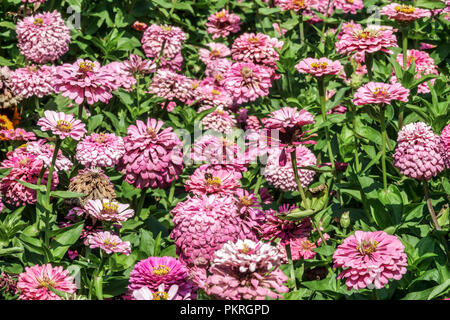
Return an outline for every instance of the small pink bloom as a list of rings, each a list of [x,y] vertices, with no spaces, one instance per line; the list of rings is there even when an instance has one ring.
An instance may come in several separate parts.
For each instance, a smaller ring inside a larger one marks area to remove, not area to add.
[[[403,22],[408,21],[413,21],[425,17],[431,16],[430,10],[418,8],[408,5],[395,3],[391,3],[381,9],[380,14],[385,15],[394,20]]]
[[[89,247],[93,249],[95,248],[99,248],[103,250],[108,254],[116,253],[122,253],[128,256],[131,252],[131,245],[129,241],[124,242],[116,235],[111,234],[108,230],[105,232],[97,232],[87,236],[86,242]]]
[[[231,33],[237,33],[240,29],[240,18],[238,15],[230,13],[224,9],[222,11],[214,13],[208,17],[208,21],[206,24],[208,33],[212,34],[212,38],[215,39],[221,37],[225,38]]]
[[[353,103],[358,106],[368,104],[390,104],[392,100],[397,100],[405,102],[408,102],[409,93],[409,89],[404,88],[401,84],[397,83],[393,84],[389,84],[378,82],[370,82],[365,85],[357,90],[354,96]]]
[[[307,58],[300,61],[295,67],[300,73],[307,73],[312,75],[316,77],[321,77],[327,75],[336,75],[343,71],[343,67],[339,61],[333,61],[329,59],[325,58],[316,59],[314,58]]]
[[[44,117],[39,119],[37,125],[41,127],[41,130],[46,131],[51,130],[53,134],[58,135],[62,139],[69,137],[73,138],[75,140],[80,140],[86,132],[85,125],[79,120],[74,118],[72,114],[68,115],[62,112],[58,112],[47,110],[44,113]]]

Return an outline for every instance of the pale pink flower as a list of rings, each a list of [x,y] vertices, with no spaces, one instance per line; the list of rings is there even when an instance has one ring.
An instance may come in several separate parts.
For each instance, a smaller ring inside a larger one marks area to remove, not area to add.
[[[181,51],[182,45],[184,40],[186,40],[186,35],[180,28],[172,26],[164,25],[160,26],[155,24],[151,24],[145,31],[141,40],[142,45],[146,56],[150,58],[158,58],[160,54],[164,42],[164,47],[162,55],[165,59],[171,60],[177,56]]]
[[[191,300],[190,293],[184,296],[180,295],[178,291],[179,291],[179,287],[175,284],[170,286],[167,291],[165,284],[160,284],[157,290],[152,290],[147,287],[141,287],[140,289],[132,291],[133,298],[137,300]]]
[[[316,59],[314,58],[307,58],[300,61],[295,67],[298,72],[310,74],[316,77],[321,77],[327,75],[336,75],[343,71],[343,67],[339,61],[333,61],[329,59],[325,58]]]
[[[96,199],[97,200],[89,200],[83,209],[92,217],[97,220],[104,221],[121,222],[125,221],[134,216],[134,210],[130,208],[129,204],[123,204],[116,201],[115,200],[105,199],[100,200]]]
[[[409,93],[409,89],[404,88],[400,83],[389,84],[378,82],[370,82],[365,85],[357,90],[354,96],[353,103],[358,106],[368,104],[390,104],[392,100],[396,100],[406,102],[408,102]]]
[[[440,138],[442,149],[443,158],[444,158],[446,165],[446,167],[450,169],[450,124],[449,124],[442,130]]]
[[[27,59],[40,64],[51,62],[59,58],[68,51],[71,39],[70,30],[64,23],[60,13],[56,11],[40,13],[26,17],[17,23],[16,30],[19,50]]]
[[[230,195],[234,193],[240,186],[238,180],[232,172],[226,170],[220,169],[216,170],[216,169],[201,167],[195,170],[194,172],[185,183],[185,187],[186,191],[191,192],[197,195],[208,194]]]
[[[394,20],[403,22],[407,21],[407,22],[416,20],[425,17],[431,16],[431,12],[429,10],[415,7],[410,5],[394,3],[392,3],[383,7],[380,12],[381,15],[385,15]]]
[[[23,148],[19,148],[14,151],[14,154],[18,154],[20,152],[31,154],[35,155],[37,159],[42,161],[44,166],[50,168],[55,147],[53,144],[45,143],[48,142],[44,139],[39,139],[41,140],[28,142]],[[55,171],[69,171],[73,168],[73,163],[66,157],[64,155],[61,150],[59,150],[55,162]]]
[[[131,252],[131,245],[129,241],[123,241],[116,235],[111,234],[108,230],[104,232],[97,232],[87,236],[86,241],[87,245],[92,249],[97,248],[104,250],[108,254],[116,253],[122,253],[128,256]]]
[[[232,107],[233,101],[231,97],[225,89],[215,86],[208,84],[201,84],[197,91],[197,96],[198,102],[201,106],[198,111],[199,112],[215,107],[219,110],[228,109]],[[231,114],[227,114],[231,118],[235,118]]]
[[[54,87],[54,78],[56,70],[55,66],[45,66],[47,65],[37,66],[33,65],[24,68],[20,68],[10,73],[9,85],[11,90],[15,95],[19,95],[25,98],[28,98],[34,96],[41,98],[47,95],[53,94],[55,92]]]
[[[354,289],[357,290],[364,288],[372,289],[375,288],[380,289],[384,287],[390,279],[400,280],[406,272],[407,262],[407,258],[404,246],[396,236],[390,235],[383,231],[371,232],[356,231],[355,234],[346,238],[342,244],[338,246],[333,256],[334,264],[334,268],[343,268],[343,271],[339,274],[338,279],[346,279],[346,283],[348,290]]]
[[[213,14],[208,17],[208,21],[206,24],[208,34],[212,34],[212,38],[215,39],[221,37],[225,38],[231,33],[237,33],[240,29],[240,18],[238,15],[230,13],[224,9],[220,11]]]
[[[155,94],[156,96],[170,100],[175,99],[175,98],[182,102],[185,102],[190,99],[193,98],[192,93],[192,80],[188,79],[186,76],[179,74],[167,69],[159,69],[154,76],[151,83],[149,87],[149,93]]]
[[[54,267],[50,264],[44,265],[36,265],[32,267],[25,267],[25,271],[20,274],[18,280],[17,287],[20,291],[19,300],[61,300],[62,298],[48,288],[51,287],[59,291],[70,294],[75,293],[76,287],[74,280],[69,274],[69,272],[60,266]]]
[[[32,132],[28,132],[23,129],[19,128],[14,128],[16,129],[8,129],[0,130],[0,140],[21,141],[31,141],[36,140],[36,135]]]
[[[332,2],[327,0],[315,0],[317,1],[312,1],[309,5],[302,13],[307,22],[312,24],[324,21],[322,19],[322,18],[317,15],[314,11],[315,10],[322,14],[323,15],[328,17],[332,16],[332,15],[334,11],[334,7]],[[327,9],[328,7],[328,11],[327,13]]]
[[[85,125],[79,120],[74,118],[72,114],[69,115],[62,112],[57,112],[49,110],[44,111],[44,117],[39,119],[36,125],[40,126],[42,131],[47,131],[51,130],[53,134],[58,135],[60,139],[64,139],[70,137],[75,140],[79,140],[83,137],[86,132]]]
[[[128,60],[123,61],[123,64],[124,70],[134,75],[138,75],[136,74],[143,75],[148,74],[156,71],[156,63],[153,61],[147,60],[143,60],[140,56],[132,54],[131,54]]]
[[[226,134],[230,134],[235,127],[236,129],[236,120],[234,115],[227,111],[219,107],[214,111],[208,114],[203,118],[201,122],[205,130],[209,130],[208,129]]]
[[[312,4],[316,2],[316,0],[278,0],[278,5],[283,11],[292,10],[296,12],[304,10],[311,6]]]
[[[114,167],[125,153],[125,148],[123,138],[110,133],[94,133],[89,136],[87,136],[77,144],[75,158],[76,156],[77,161],[86,167]]]
[[[260,97],[267,96],[269,93],[269,89],[272,85],[271,80],[271,69],[263,66],[256,65],[252,63],[239,63],[239,62],[232,65],[232,66],[225,75],[225,87],[230,94],[235,100],[238,105],[250,101],[254,101]]]
[[[218,43],[212,42],[207,44],[209,48],[209,50],[205,48],[201,48],[199,51],[200,60],[202,60],[207,66],[211,61],[219,59],[224,58],[230,55],[231,53],[230,49],[225,45],[221,43]]]
[[[284,43],[275,38],[271,38],[265,34],[259,33],[244,33],[234,41],[231,50],[232,58],[237,62],[246,62],[258,64],[262,64],[273,67],[279,59],[279,54],[276,49],[281,50]]]
[[[347,13],[356,14],[358,10],[362,9],[364,6],[363,0],[334,0],[334,5],[336,9],[340,9],[345,13]]]
[[[278,129],[282,132],[286,132],[291,129],[300,128],[305,125],[314,124],[314,116],[310,113],[304,109],[300,110],[296,108],[290,107],[284,107],[269,114],[267,118],[262,119],[264,126],[269,129]]]
[[[136,80],[132,73],[128,72],[124,63],[121,62],[114,61],[105,65],[101,68],[101,72],[110,75],[113,79],[110,86],[112,90],[117,90],[122,87],[125,91],[130,92],[136,84]]]

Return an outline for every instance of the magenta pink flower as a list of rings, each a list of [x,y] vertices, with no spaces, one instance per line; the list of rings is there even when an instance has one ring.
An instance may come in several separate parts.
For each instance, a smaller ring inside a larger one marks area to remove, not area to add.
[[[134,267],[130,274],[129,283],[128,288],[134,291],[146,287],[152,290],[158,290],[161,285],[164,285],[168,287],[174,285],[178,286],[178,295],[183,296],[192,296],[194,299],[196,290],[188,279],[188,269],[175,258],[165,256],[163,257],[150,257],[144,260],[139,261]]]
[[[263,66],[256,65],[252,63],[239,63],[239,62],[232,65],[225,76],[225,87],[230,94],[235,100],[238,105],[250,101],[254,101],[260,97],[267,96],[269,93],[269,89],[272,85],[271,80],[271,69]]]
[[[86,167],[114,167],[125,153],[125,148],[123,138],[110,133],[102,134],[104,133],[94,133],[89,136],[87,136],[77,144],[76,152],[76,156],[77,161]]]
[[[436,45],[431,44],[422,42],[420,44],[420,48],[418,49],[423,50],[432,49],[436,48]]]
[[[170,100],[175,98],[182,102],[185,102],[190,99],[194,98],[192,94],[192,80],[183,75],[181,75],[167,69],[160,69],[154,76],[152,82],[149,87],[149,93],[155,94],[156,96]]]
[[[132,25],[132,27],[134,30],[143,32],[144,31],[148,28],[148,25],[146,23],[138,21],[135,21]]]
[[[230,13],[224,9],[220,11],[213,14],[208,17],[208,21],[206,24],[208,34],[212,34],[212,38],[215,39],[221,37],[225,38],[231,33],[237,33],[240,29],[240,18],[238,15]]]
[[[409,93],[409,89],[404,88],[401,84],[397,83],[393,84],[389,84],[378,82],[370,82],[365,85],[357,90],[354,96],[353,103],[358,106],[368,104],[390,104],[392,100],[397,100],[405,102],[408,102]]]
[[[446,165],[446,167],[450,169],[450,124],[445,127],[441,133],[440,139],[442,148],[442,152]]]
[[[130,92],[136,84],[136,80],[132,73],[128,72],[127,68],[123,62],[114,61],[105,65],[101,68],[101,72],[105,74],[109,74],[113,79],[110,84],[111,91],[117,90],[122,87],[125,91]]]
[[[182,143],[170,127],[162,129],[164,122],[154,119],[148,118],[147,123],[137,120],[136,125],[131,125],[127,131],[128,135],[124,138],[125,148],[125,153],[119,162],[118,167],[124,175],[126,181],[138,188],[164,188],[170,185],[172,181],[180,175],[183,169],[182,156]]]
[[[394,165],[399,169],[401,173],[408,177],[420,180],[429,180],[440,172],[444,170],[445,166],[439,137],[433,133],[431,127],[422,122],[408,124],[402,128],[398,135],[397,144],[394,155]]]
[[[269,114],[268,118],[262,119],[264,126],[269,129],[278,129],[282,132],[286,132],[292,129],[299,128],[305,125],[314,124],[314,116],[310,113],[304,109],[300,110],[296,108],[290,107],[284,107]]]
[[[208,64],[205,71],[205,75],[210,78],[206,78],[202,81],[202,85],[206,85],[206,84],[222,86],[224,85],[224,81],[226,74],[231,67],[233,63],[229,60],[224,58],[225,59],[219,59],[211,60]]]
[[[89,200],[84,207],[85,212],[86,212],[92,217],[97,220],[105,221],[120,222],[118,223],[125,221],[134,216],[134,210],[130,208],[129,204],[123,204],[118,202],[114,200],[106,199],[100,200]]]
[[[316,2],[316,0],[279,0],[278,2],[278,6],[280,6],[283,11],[292,10],[296,12],[301,11],[311,6],[312,4]]]
[[[28,98],[34,96],[41,98],[47,95],[53,94],[55,92],[54,87],[54,78],[56,70],[55,66],[32,66],[17,69],[10,73],[10,77],[9,84],[12,91],[15,95],[19,95],[25,98]]]
[[[407,257],[404,251],[404,246],[396,236],[390,235],[383,231],[371,232],[356,231],[355,234],[346,238],[342,244],[338,246],[333,256],[334,264],[334,268],[343,268],[343,271],[339,274],[338,279],[346,279],[346,283],[348,290],[354,289],[357,290],[364,288],[372,289],[375,288],[380,289],[384,287],[390,279],[400,280],[406,272],[407,262]]]
[[[217,107],[218,111],[230,108],[232,107],[233,101],[231,97],[225,89],[209,84],[202,85],[198,88],[197,92],[199,103],[201,106],[198,111],[199,112],[215,107]],[[234,116],[233,116],[226,112],[227,120],[224,124],[228,124],[228,126],[234,126],[235,124]],[[221,130],[217,130],[221,132]]]
[[[28,132],[23,129],[19,128],[14,128],[16,129],[8,129],[0,130],[0,140],[21,141],[31,141],[36,140],[36,135],[32,132]]]
[[[180,28],[172,26],[165,25],[161,26],[155,24],[151,24],[145,31],[141,40],[142,45],[146,56],[150,58],[158,58],[160,54],[162,47],[164,42],[164,49],[162,55],[165,59],[170,60],[174,59],[181,51],[182,45],[184,40],[186,40],[186,35]]]
[[[75,140],[79,140],[83,137],[86,132],[85,125],[79,120],[74,118],[72,114],[69,115],[62,112],[57,112],[49,110],[44,111],[44,117],[39,119],[37,125],[41,127],[41,130],[46,131],[51,130],[53,134],[58,135],[60,139],[64,139],[70,137]]]
[[[281,50],[284,43],[275,38],[271,38],[265,34],[259,33],[244,33],[234,41],[231,50],[232,58],[237,62],[246,62],[258,64],[262,64],[273,67],[279,59],[279,55],[276,49]]]
[[[7,158],[1,163],[0,168],[12,168],[8,175],[1,180],[0,185],[0,192],[3,196],[4,201],[15,206],[23,206],[27,204],[36,204],[36,191],[22,185],[17,181],[22,181],[34,184],[36,184],[42,168],[43,162],[34,155],[21,150],[18,152],[12,152],[7,154]],[[52,178],[51,189],[54,190],[59,182],[57,172],[53,172]],[[46,169],[42,178],[41,184],[46,186],[49,172]]]
[[[30,154],[35,155],[37,159],[42,161],[43,165],[49,168],[51,165],[55,146],[45,142],[48,142],[44,139],[41,139],[37,141],[28,142],[23,148],[19,148],[14,151],[15,154],[18,154],[22,149],[22,152]],[[61,150],[59,150],[56,158],[55,165],[55,171],[69,171],[73,168],[73,163],[66,157],[63,154]]]
[[[325,58],[316,59],[314,58],[307,58],[300,61],[295,67],[298,72],[310,74],[316,77],[321,77],[327,75],[336,75],[343,71],[343,67],[339,61],[333,61],[329,59]]]
[[[290,241],[290,245],[292,257],[293,260],[298,260],[302,258],[306,260],[309,259],[313,259],[316,254],[317,253],[312,250],[317,247],[315,246],[317,245],[313,242],[309,241],[307,237],[300,237],[302,238],[297,238]]]
[[[356,14],[358,10],[362,9],[364,6],[363,0],[334,0],[334,5],[336,9],[340,9],[345,13],[347,13]]]
[[[147,287],[143,287],[139,289],[132,292],[133,298],[137,300],[191,300],[190,293],[184,295],[180,294],[179,290],[179,286],[175,284],[170,286],[169,288],[164,284],[160,284],[156,290],[152,290]]]
[[[225,45],[221,43],[216,43],[212,42],[207,44],[210,50],[203,48],[202,47],[199,51],[200,60],[201,60],[207,65],[212,61],[224,58],[230,55],[231,53],[230,49]]]
[[[295,191],[298,187],[296,182],[291,160],[291,156],[289,152],[284,153],[286,158],[283,167],[280,163],[280,157],[283,150],[276,148],[272,148],[268,150],[269,152],[267,162],[264,171],[264,176],[269,184],[284,191]],[[301,145],[295,147],[297,159],[297,166],[300,167],[316,165],[316,157],[309,149]],[[304,189],[312,182],[316,171],[304,169],[298,169],[299,178]]]
[[[16,30],[19,50],[27,59],[36,63],[42,64],[53,61],[59,58],[68,51],[71,39],[70,30],[64,23],[60,13],[56,11],[50,12],[46,12],[26,17],[17,23]]]
[[[59,291],[71,294],[76,292],[76,287],[73,278],[69,276],[69,272],[60,266],[54,267],[50,264],[45,265],[36,265],[32,267],[25,267],[25,271],[19,275],[17,287],[20,291],[19,299],[24,300],[60,300],[62,298],[48,288],[51,287]]]
[[[234,128],[236,128],[237,123],[234,115],[229,112],[224,110],[221,108],[217,108],[216,110],[208,114],[203,118],[201,122],[205,130],[211,130],[222,133],[227,134],[231,133]]]
[[[390,47],[398,47],[396,38],[393,32],[397,31],[391,27],[372,25],[364,29],[358,28],[350,29],[342,34],[340,39],[336,44],[337,53],[349,55],[354,52],[369,53],[385,50]]]
[[[185,183],[185,187],[186,191],[191,192],[197,195],[210,194],[214,193],[220,195],[230,195],[234,193],[240,186],[238,180],[232,172],[226,170],[220,169],[218,170],[206,167],[200,167],[194,171],[194,172]]]
[[[137,75],[137,74],[142,75],[148,74],[156,71],[156,63],[152,61],[148,60],[143,60],[140,56],[132,54],[131,54],[128,60],[123,61],[123,66],[124,70],[130,73],[130,74]]]
[[[118,253],[122,253],[128,256],[131,252],[131,245],[129,241],[123,241],[116,235],[112,234],[108,231],[103,232],[98,232],[88,235],[86,239],[86,243],[91,249],[98,248],[104,250],[107,254]]]
[[[82,104],[85,100],[89,104],[93,104],[99,101],[106,103],[112,98],[111,91],[117,89],[115,82],[114,75],[110,74],[106,69],[101,68],[99,63],[86,60],[79,59],[73,64],[67,64],[57,67],[57,71],[55,77],[55,90],[64,96],[73,100],[78,104]]]
[[[403,22],[408,21],[413,21],[425,17],[431,16],[431,12],[426,9],[417,8],[413,6],[404,4],[392,3],[383,7],[380,12],[381,15],[385,15],[394,20]]]
[[[317,11],[323,15],[328,17],[332,16],[332,15],[334,11],[334,7],[331,1],[325,0],[318,0],[314,1],[311,1],[307,8],[302,13],[307,22],[312,24],[316,23],[321,22],[323,21],[321,17],[320,17],[314,12]],[[328,7],[328,11],[327,13],[327,9]]]
[[[233,241],[247,238],[256,239],[256,234],[245,234],[241,226],[242,222],[236,203],[235,197],[229,196],[221,196],[214,194],[197,197],[188,197],[185,201],[178,203],[172,211],[173,217],[174,228],[171,233],[171,238],[174,239],[180,259],[189,266],[197,266],[205,269],[209,264],[213,257],[214,252],[221,248],[223,244],[230,240]]]
[[[205,288],[207,293],[219,299],[234,300],[246,299],[247,300],[264,300],[267,296],[274,299],[281,298],[280,294],[290,291],[284,284],[288,279],[278,267],[283,260],[282,254],[277,247],[266,244],[259,243],[246,239],[247,240],[230,241],[225,244],[220,250],[216,251],[212,267],[210,269],[211,275],[206,279]]]

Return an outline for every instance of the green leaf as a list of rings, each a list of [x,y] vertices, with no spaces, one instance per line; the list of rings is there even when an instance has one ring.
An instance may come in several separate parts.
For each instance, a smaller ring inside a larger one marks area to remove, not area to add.
[[[445,6],[446,6],[444,2],[437,0],[416,0],[413,4],[417,7],[434,10],[434,9],[438,9],[445,8]]]
[[[85,194],[66,191],[51,191],[50,194],[51,197],[59,198],[63,199],[67,199],[83,197],[85,196]]]
[[[84,221],[75,224],[71,226],[57,230],[58,231],[53,233],[56,235],[51,243],[52,253],[55,259],[61,259],[67,251],[71,245],[73,245],[80,237],[82,230],[84,226]]]
[[[43,192],[45,193],[46,191],[46,186],[42,185],[39,186],[34,184],[29,183],[24,181],[16,180],[16,181],[30,189]]]
[[[147,257],[155,255],[154,254],[155,241],[153,238],[153,234],[149,231],[144,229],[140,229],[140,239],[139,250],[147,255]]]
[[[447,279],[445,282],[435,287],[434,288],[429,295],[427,299],[430,300],[439,296],[447,291],[447,290],[450,286],[450,279]]]
[[[321,246],[313,249],[313,251],[318,253],[322,255],[323,256],[331,256],[335,252],[335,248],[331,246],[327,245],[325,246]]]
[[[92,132],[93,131],[102,123],[104,118],[103,115],[99,114],[88,118],[88,130]]]

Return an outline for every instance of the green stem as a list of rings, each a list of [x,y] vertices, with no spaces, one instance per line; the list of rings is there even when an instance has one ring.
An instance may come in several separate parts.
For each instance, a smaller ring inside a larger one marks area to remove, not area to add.
[[[303,16],[301,12],[299,15],[299,31],[300,43],[303,45],[305,41],[304,34],[304,25]]]
[[[297,290],[297,286],[295,274],[295,268],[294,263],[292,259],[290,244],[286,244],[285,246],[288,259],[290,272],[290,276],[294,284],[294,289]]]
[[[48,249],[49,246],[49,240],[50,232],[49,219],[50,209],[49,211],[50,201],[50,196],[52,179],[56,161],[57,156],[62,142],[58,136],[57,138],[53,154],[52,160],[47,179],[47,183],[46,192],[44,200],[45,204],[44,203],[45,213],[45,244]]]
[[[174,196],[175,186],[176,185],[176,181],[174,180],[171,185],[171,187],[169,192],[169,196],[168,198],[169,204],[172,204]]]
[[[369,80],[369,81],[373,81],[373,54],[371,53],[365,53],[365,61],[367,69]]]
[[[403,76],[405,77],[407,69],[407,57],[408,37],[408,27],[404,27],[402,30],[402,35],[403,65],[403,72],[404,72]],[[401,129],[403,125],[404,111],[404,105],[405,104],[401,103],[399,113],[398,126],[398,130],[402,130]]]
[[[360,161],[359,163],[358,144],[358,139],[356,134],[354,134],[354,154],[355,158],[356,170],[358,172],[360,172],[361,168]],[[356,110],[352,105],[352,109],[351,107],[353,114],[352,119],[353,131],[356,132]]]
[[[144,189],[141,189],[140,197],[137,209],[136,210],[135,216],[138,218],[140,217],[140,214],[142,210],[145,199],[147,188],[142,188]]]
[[[315,229],[316,229],[319,234],[320,238],[321,238],[324,245],[327,245],[326,239],[324,238],[323,234],[320,229],[318,224],[312,219],[310,219]]]
[[[318,79],[317,77],[318,83],[319,95],[320,99],[322,118],[324,123],[328,122],[327,121],[327,118],[325,106],[326,102],[326,88],[323,77],[319,77]],[[335,162],[331,146],[328,124],[326,124],[325,127],[325,133],[327,145],[329,156],[332,166],[333,174],[335,174]]]
[[[78,119],[81,120],[82,120],[83,110],[83,103],[81,103],[78,108]]]
[[[387,189],[387,180],[386,159],[386,148],[387,134],[386,130],[385,111],[385,106],[381,105],[383,106],[380,106],[380,118],[382,138],[382,143],[381,147],[382,155],[381,160],[383,176],[383,184],[384,190],[386,193]]]
[[[427,205],[429,211],[434,225],[436,230],[440,231],[442,229],[439,223],[433,207],[431,202],[431,198],[430,198],[428,185],[427,181],[424,181],[423,183],[424,187],[424,191]]]
[[[291,159],[292,165],[294,172],[296,183],[297,181],[298,190],[300,194],[302,201],[302,202],[305,206],[307,205],[305,193],[304,191],[299,177],[298,170],[296,155],[296,149],[294,149],[291,153]]]

